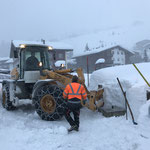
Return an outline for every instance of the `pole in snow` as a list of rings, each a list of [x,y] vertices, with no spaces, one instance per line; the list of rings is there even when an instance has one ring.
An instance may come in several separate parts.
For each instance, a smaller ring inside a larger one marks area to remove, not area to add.
[[[117,80],[121,89],[122,92],[125,99],[125,101],[129,109],[132,119],[134,125],[138,125],[137,124],[134,120],[134,117],[131,109],[129,104],[125,93],[119,80],[119,78],[117,78]]]
[[[89,87],[89,68],[88,59],[88,55],[87,58],[87,75],[88,85]]]
[[[139,73],[144,80],[147,84],[150,88],[150,85],[146,79],[137,67],[133,62],[133,65],[135,68]]]

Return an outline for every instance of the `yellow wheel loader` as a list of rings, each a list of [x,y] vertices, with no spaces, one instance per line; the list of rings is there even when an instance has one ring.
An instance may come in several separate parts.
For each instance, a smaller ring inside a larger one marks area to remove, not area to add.
[[[14,57],[18,59],[17,67],[11,71],[11,80],[3,80],[2,85],[2,106],[7,110],[12,110],[16,108],[19,104],[19,100],[24,99],[31,99],[35,107],[37,114],[44,120],[55,120],[60,119],[63,115],[65,105],[65,101],[62,95],[64,89],[67,84],[71,82],[72,78],[72,74],[73,70],[72,69],[56,70],[52,67],[53,59],[49,57],[53,50],[51,46],[43,44],[39,45],[35,44],[25,44],[21,43],[18,51],[14,51]],[[95,110],[103,105],[103,101],[100,100],[103,96],[104,89],[100,86],[97,91],[88,91],[88,90],[84,83],[85,81],[83,73],[81,68],[77,68],[79,69],[74,70],[78,74],[79,80],[78,82],[84,85],[85,88],[88,95],[88,100],[85,106],[94,111]]]

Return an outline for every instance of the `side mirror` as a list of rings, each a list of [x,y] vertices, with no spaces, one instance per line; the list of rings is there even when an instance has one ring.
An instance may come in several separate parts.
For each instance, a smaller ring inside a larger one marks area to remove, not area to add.
[[[18,58],[18,54],[17,51],[14,51],[14,58]]]

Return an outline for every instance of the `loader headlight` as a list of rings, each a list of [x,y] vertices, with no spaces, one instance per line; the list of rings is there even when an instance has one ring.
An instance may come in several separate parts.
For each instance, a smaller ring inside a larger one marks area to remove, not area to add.
[[[20,47],[21,48],[25,48],[25,44],[21,44]]]
[[[61,64],[60,67],[62,67],[62,68],[66,66],[63,64]]]
[[[53,50],[53,47],[52,46],[48,46],[48,50]]]
[[[42,62],[39,62],[39,67],[42,67]]]

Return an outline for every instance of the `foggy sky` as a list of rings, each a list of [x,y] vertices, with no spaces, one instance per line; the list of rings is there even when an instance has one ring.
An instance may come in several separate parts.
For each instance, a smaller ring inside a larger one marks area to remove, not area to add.
[[[124,26],[136,22],[143,22],[147,24],[150,24],[149,18],[150,14],[150,10],[149,8],[150,4],[150,0],[0,0],[0,43],[2,40],[8,42],[11,40],[39,40],[43,38],[47,40],[61,39],[69,36],[73,34],[79,34],[91,32],[95,30],[106,29],[110,27]]]

